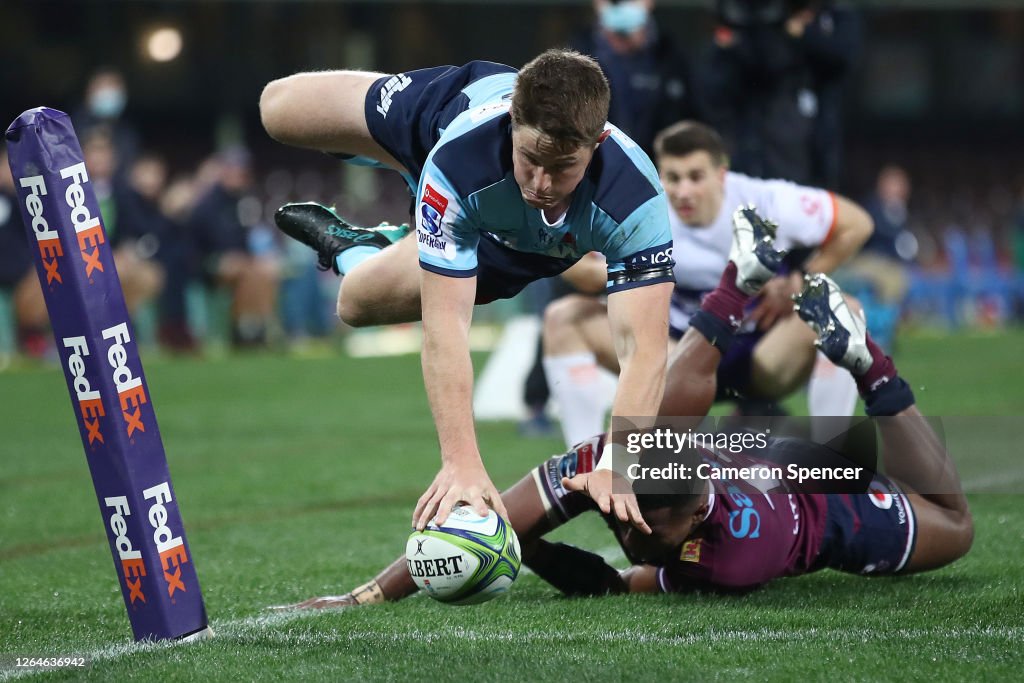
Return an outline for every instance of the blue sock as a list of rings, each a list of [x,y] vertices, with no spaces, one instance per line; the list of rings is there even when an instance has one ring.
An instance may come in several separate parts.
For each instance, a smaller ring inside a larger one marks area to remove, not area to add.
[[[336,258],[336,264],[339,274],[343,275],[351,270],[369,258],[379,253],[382,249],[375,246],[360,245],[353,246],[341,252]]]

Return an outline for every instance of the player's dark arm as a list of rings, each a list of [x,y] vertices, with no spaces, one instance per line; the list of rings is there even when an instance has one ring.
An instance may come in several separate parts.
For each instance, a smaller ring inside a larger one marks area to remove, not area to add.
[[[658,411],[659,416],[688,416],[705,417],[714,401],[717,388],[716,372],[723,353],[711,343],[704,334],[691,327],[676,346],[671,355],[666,375],[666,385],[662,401]]]
[[[938,568],[958,559],[969,551],[974,539],[973,521],[967,500],[962,491],[958,474],[942,440],[914,404],[891,417],[882,417],[875,420],[882,438],[883,458],[887,475],[898,481],[907,492],[914,510],[918,530],[916,544],[904,572],[909,573]]]
[[[524,563],[542,577],[567,594],[576,595],[594,595],[624,591],[624,584],[617,581],[618,572],[605,564],[601,557],[561,544],[542,543],[542,536],[559,526],[548,513],[531,471],[501,495],[508,512],[508,518],[520,541]],[[403,554],[377,574],[374,579],[355,588],[343,595],[312,598],[298,604],[283,606],[278,609],[311,609],[340,608],[400,600],[416,593],[418,589],[409,572],[406,559]]]

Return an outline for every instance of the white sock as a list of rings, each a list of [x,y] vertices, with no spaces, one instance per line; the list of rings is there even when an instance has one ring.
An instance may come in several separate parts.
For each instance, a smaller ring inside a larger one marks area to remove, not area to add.
[[[605,428],[605,415],[612,402],[605,391],[594,353],[578,353],[576,354],[543,358],[543,364],[551,394],[559,409],[562,430],[567,446],[571,446],[585,439],[603,432]]]
[[[814,418],[832,416],[836,418],[849,417],[853,414],[858,396],[857,385],[852,375],[844,369],[836,366],[819,351],[813,372],[808,385],[808,414]],[[824,443],[848,429],[849,421],[837,419],[829,420],[812,420],[812,436],[818,443]]]

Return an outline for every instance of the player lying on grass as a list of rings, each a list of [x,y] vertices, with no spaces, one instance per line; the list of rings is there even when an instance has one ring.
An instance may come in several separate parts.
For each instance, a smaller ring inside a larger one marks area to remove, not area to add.
[[[413,512],[413,525],[421,529],[436,515],[440,523],[457,501],[465,501],[484,515],[487,503],[504,515],[502,502],[482,463],[471,410],[473,375],[467,337],[474,304],[514,296],[529,282],[563,272],[591,250],[606,255],[609,315],[621,377],[613,408],[614,415],[655,415],[664,384],[672,260],[667,203],[652,163],[635,143],[606,121],[610,96],[607,80],[594,60],[570,51],[548,50],[519,70],[480,60],[461,67],[438,67],[393,75],[348,71],[299,74],[268,83],[259,102],[263,124],[272,137],[288,144],[334,153],[351,161],[399,170],[414,189],[416,236],[402,239],[400,229],[371,230],[349,225],[330,210],[316,204],[284,205],[274,218],[283,232],[317,250],[321,266],[344,276],[338,294],[338,316],[356,326],[423,320],[422,364],[425,384],[439,438],[443,466]],[[632,495],[615,495],[614,504],[643,526]],[[610,491],[611,475],[600,474]]]
[[[833,281],[822,275],[808,276],[797,303],[798,314],[816,330],[821,350],[835,363],[853,373],[869,416],[875,417],[884,446],[888,477],[876,473],[865,494],[763,493],[763,482],[706,479],[695,494],[639,495],[638,502],[654,533],[645,536],[611,512],[606,499],[595,501],[588,496],[595,455],[602,452],[603,438],[599,436],[541,465],[504,494],[511,521],[522,545],[524,563],[568,596],[631,592],[678,592],[696,588],[746,591],[776,578],[809,573],[826,567],[846,572],[875,575],[919,572],[941,567],[965,555],[974,538],[971,516],[956,473],[939,439],[916,407],[910,387],[898,374],[893,363],[866,334],[862,317],[851,310]],[[735,236],[729,263],[716,289],[708,296],[673,355],[662,410],[665,415],[704,415],[715,397],[715,371],[734,334],[735,324],[750,296],[767,280],[778,257],[771,249],[771,228],[748,209],[737,213]],[[601,557],[569,545],[544,541],[543,535],[583,512],[600,508],[633,566],[621,572],[607,565]],[[402,557],[369,582],[342,596],[315,598],[292,607],[329,608],[401,599],[417,591]],[[776,448],[788,459],[799,449],[799,441],[772,438],[768,440],[767,459]],[[924,482],[932,493],[913,492],[903,481]],[[804,441],[803,448],[812,455],[819,445]],[[728,454],[704,453],[711,463]]]
[[[791,250],[785,261],[793,266],[769,280],[745,312],[745,324],[717,369],[718,398],[775,402],[811,381],[808,392],[809,415],[851,415],[856,404],[856,388],[849,375],[822,361],[817,369],[813,331],[793,314],[791,296],[801,290],[803,271],[829,273],[853,256],[872,233],[873,220],[857,203],[826,190],[783,181],[754,178],[729,170],[726,148],[716,130],[698,122],[682,121],[660,132],[655,140],[655,161],[670,204],[669,220],[673,234],[675,283],[669,316],[671,338],[681,339],[704,296],[714,289],[728,260],[732,234],[732,214],[737,206],[754,204],[760,215],[779,224],[776,248]],[[571,295],[552,303],[544,312],[544,364],[552,394],[559,406],[562,429],[568,446],[602,431],[606,398],[597,389],[596,363],[615,373],[618,369],[603,300],[589,296]],[[751,405],[748,414],[761,414]]]

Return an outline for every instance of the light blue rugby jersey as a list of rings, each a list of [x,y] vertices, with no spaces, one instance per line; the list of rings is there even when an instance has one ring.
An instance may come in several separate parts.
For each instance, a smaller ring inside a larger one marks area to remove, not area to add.
[[[654,166],[638,145],[609,123],[611,134],[598,148],[574,196],[564,221],[555,228],[546,223],[540,210],[526,205],[513,175],[511,134],[510,99],[516,73],[485,77],[463,89],[469,98],[469,108],[451,122],[426,160],[416,193],[416,224],[421,268],[451,277],[472,277],[477,272],[477,246],[482,233],[489,233],[510,249],[574,261],[592,250],[604,254],[608,263],[608,293],[661,282],[672,282],[672,241],[667,202]],[[622,277],[624,271],[669,265],[666,275],[631,281]]]

